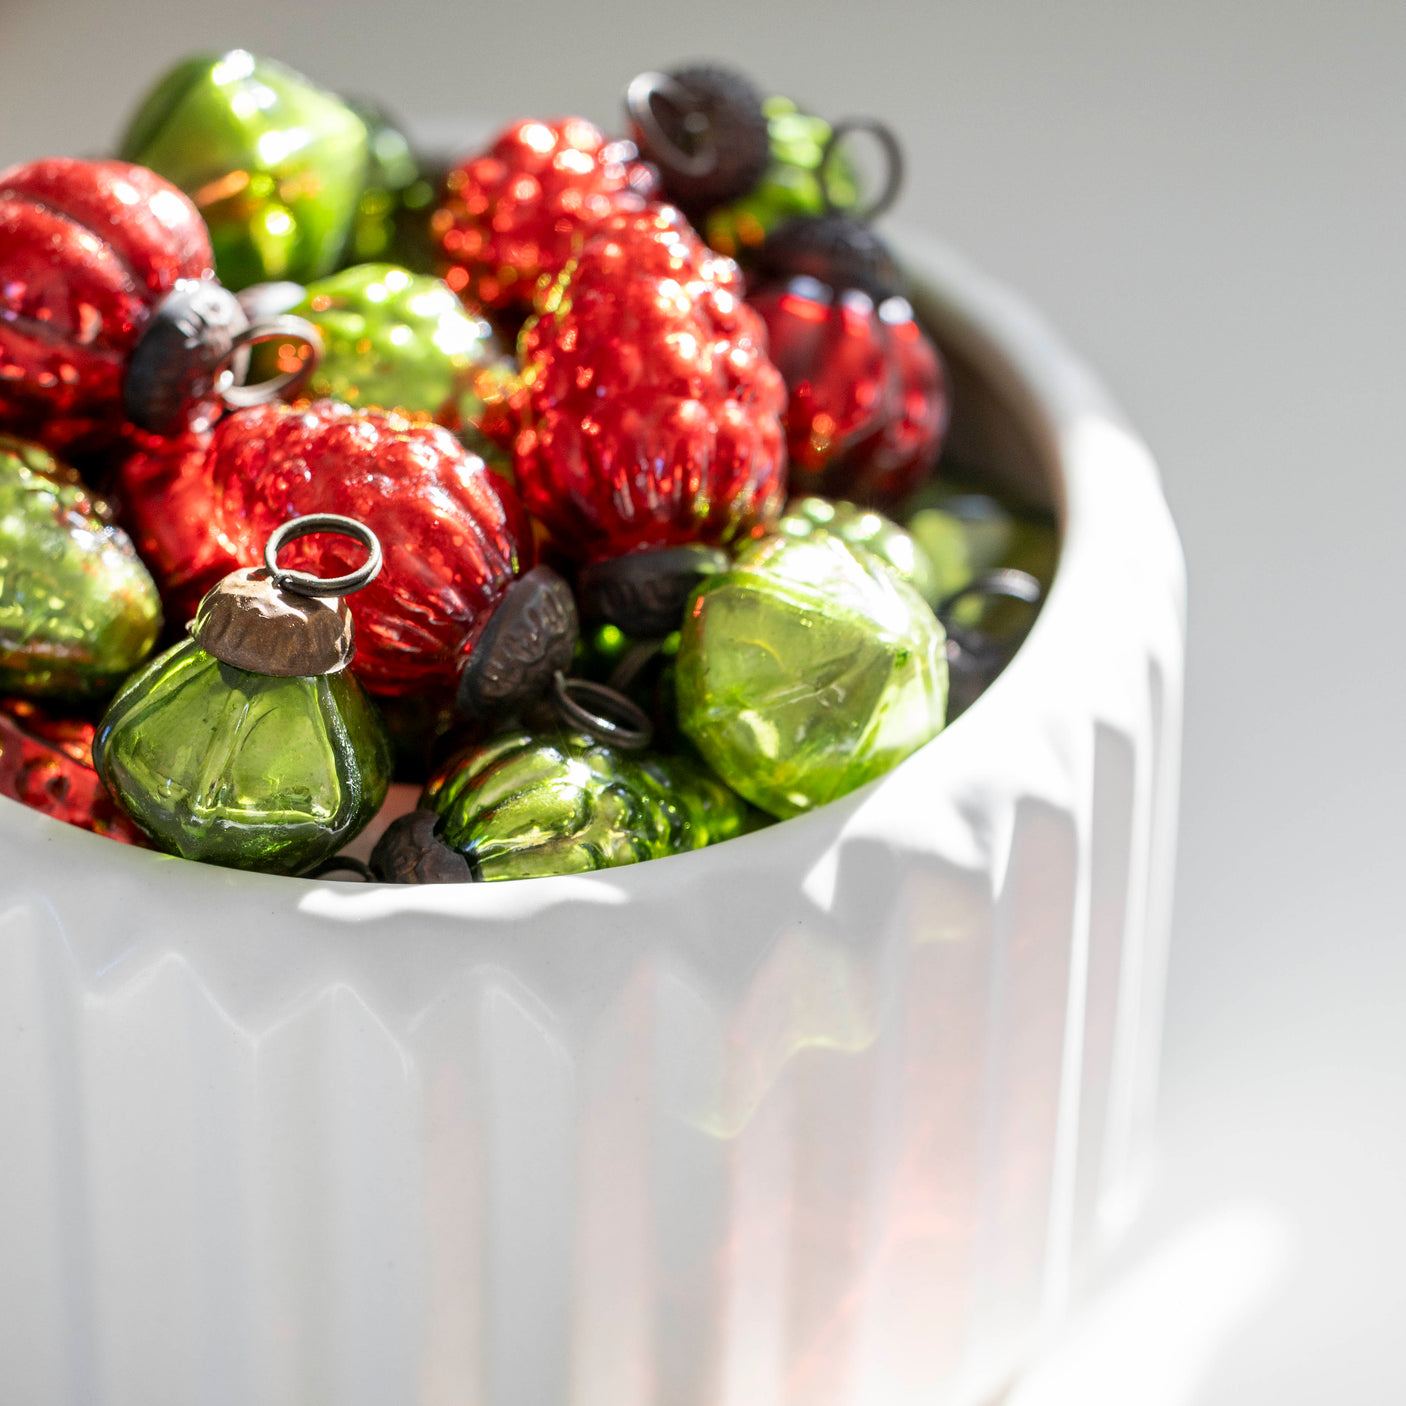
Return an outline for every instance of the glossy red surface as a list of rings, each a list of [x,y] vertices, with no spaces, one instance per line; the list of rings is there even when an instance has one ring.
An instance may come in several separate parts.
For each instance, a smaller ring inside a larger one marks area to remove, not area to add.
[[[935,347],[915,321],[906,300],[894,297],[876,306],[865,293],[855,290],[837,294],[810,279],[759,289],[749,300],[766,324],[773,360],[783,376],[789,393],[786,424],[792,490],[887,507],[895,506],[930,476],[941,448],[950,410],[947,380]]]
[[[692,542],[719,544],[762,530],[778,515],[785,495],[784,384],[767,355],[765,327],[743,300],[742,277],[733,261],[706,248],[676,209],[658,205],[645,212],[612,216],[589,238],[575,264],[543,302],[544,313],[525,327],[519,344],[524,370],[523,419],[515,447],[515,470],[524,501],[568,554],[588,560]]]
[[[0,428],[37,440],[56,452],[82,451],[109,443],[120,430],[122,386],[127,359],[157,302],[181,279],[213,276],[213,258],[204,224],[194,206],[179,190],[148,170],[122,162],[50,158],[0,172]]]
[[[16,698],[0,698],[0,793],[55,818],[124,843],[146,846],[146,837],[118,810],[92,766],[91,751],[95,725],[82,720],[50,718],[32,702]]]
[[[188,618],[204,590],[236,565],[258,564],[271,531],[288,518],[314,512],[342,513],[369,525],[381,540],[385,565],[373,583],[348,598],[356,626],[355,674],[375,693],[401,695],[454,686],[463,663],[513,578],[532,563],[532,536],[513,489],[439,426],[321,400],[300,408],[272,403],[228,416],[213,432],[148,443],[122,465],[117,476],[127,519],[140,550],[168,595],[171,618]],[[323,535],[297,540],[282,553],[279,564],[327,577],[351,572],[364,560],[364,550],[341,536]]]
[[[578,249],[585,233],[598,221],[620,210],[641,210],[657,184],[652,168],[637,161],[633,142],[611,140],[584,118],[567,118],[556,121],[524,120],[505,129],[485,152],[462,163],[447,177],[445,202],[432,218],[432,229],[444,261],[444,277],[468,304],[488,309],[529,308],[539,278],[556,276]]]

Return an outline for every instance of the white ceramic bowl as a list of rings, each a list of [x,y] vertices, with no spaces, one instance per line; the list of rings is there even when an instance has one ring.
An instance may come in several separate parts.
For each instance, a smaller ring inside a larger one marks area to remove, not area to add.
[[[1014,662],[970,712],[889,776],[822,810],[711,850],[590,876],[412,890],[248,875],[126,849],[0,802],[0,1397],[25,1406],[460,1406],[926,1406],[979,1400],[1008,1378],[1106,1236],[1136,1201],[1155,1073],[1175,813],[1183,638],[1182,560],[1151,460],[1084,369],[1020,303],[938,247],[906,242],[907,261],[926,289],[919,303],[957,372],[953,453],[1019,495],[1054,503],[1063,527],[1063,558],[1046,606]]]

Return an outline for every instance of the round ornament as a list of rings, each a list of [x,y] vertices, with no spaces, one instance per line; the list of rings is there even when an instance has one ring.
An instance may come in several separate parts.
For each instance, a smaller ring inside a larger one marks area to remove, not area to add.
[[[162,77],[142,100],[120,144],[119,154],[160,174],[191,197],[209,228],[219,278],[233,290],[266,280],[287,279],[304,282],[332,271],[346,245],[365,185],[368,159],[367,127],[346,102],[282,64],[237,49],[218,55],[197,55],[183,61]]]
[[[704,581],[685,615],[676,668],[679,725],[715,772],[732,788],[773,816],[785,818],[837,798],[887,771],[942,730],[948,682],[944,630],[925,601],[884,562],[832,534],[818,531],[801,538],[771,536],[743,550],[731,572]]]
[[[173,647],[128,681],[103,717],[93,745],[94,767],[120,806],[162,849],[186,858],[276,873],[301,873],[329,858],[364,828],[384,801],[391,778],[390,745],[374,706],[346,667],[354,652],[352,620],[342,594],[359,590],[379,572],[382,552],[374,534],[352,520],[326,515],[293,520],[269,539],[263,567],[238,569],[213,589],[202,602],[191,638]],[[310,533],[339,533],[355,540],[366,559],[334,581],[279,566],[281,545]]]
[[[0,691],[76,700],[106,697],[150,653],[161,629],[161,608],[156,586],[125,532],[114,525],[108,504],[87,490],[76,473],[39,446],[0,433]]]

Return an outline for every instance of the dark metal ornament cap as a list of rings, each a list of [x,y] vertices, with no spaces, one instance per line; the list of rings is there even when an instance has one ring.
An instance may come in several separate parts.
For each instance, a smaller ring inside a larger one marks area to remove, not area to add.
[[[548,566],[533,567],[511,585],[478,640],[461,675],[457,695],[457,710],[467,718],[480,718],[513,712],[534,698],[546,694],[556,673],[570,666],[580,628],[574,599],[566,581]]]
[[[194,407],[217,396],[230,408],[239,408],[271,401],[300,383],[315,368],[323,347],[318,329],[304,319],[282,314],[251,323],[239,299],[213,278],[180,280],[155,309],[129,359],[123,391],[123,411],[137,427],[163,435],[178,434],[187,428]],[[248,363],[247,348],[256,343],[277,338],[301,340],[310,350],[297,368],[253,385],[241,385]]]
[[[612,623],[630,636],[662,637],[679,628],[688,598],[704,578],[729,570],[730,558],[724,550],[694,544],[637,553],[594,563],[582,569],[578,576],[578,591],[583,617]]]
[[[335,673],[346,667],[354,652],[354,626],[344,599],[300,595],[280,587],[266,567],[239,569],[223,579],[202,599],[192,629],[197,645],[224,663],[250,672],[281,677],[309,677]]]
[[[647,72],[636,76],[627,89],[626,106],[641,153],[659,168],[666,195],[691,215],[742,197],[760,182],[770,159],[768,122],[763,109],[763,93],[743,74],[722,65],[695,65],[666,74]]]
[[[884,241],[871,228],[849,216],[832,214],[821,217],[791,219],[769,235],[760,252],[758,266],[761,281],[784,282],[800,277],[812,278],[837,291],[855,288],[866,293],[877,303],[902,292],[904,282],[896,262]]]
[[[377,879],[383,882],[408,884],[473,882],[475,875],[466,857],[448,845],[437,832],[440,816],[433,810],[420,808],[403,815],[392,822],[371,852],[370,867]]]

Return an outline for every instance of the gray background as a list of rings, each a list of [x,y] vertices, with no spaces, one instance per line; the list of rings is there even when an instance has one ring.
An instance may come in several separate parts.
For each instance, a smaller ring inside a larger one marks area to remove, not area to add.
[[[0,0],[0,163],[54,153],[95,153],[111,142],[136,94],[163,66],[191,49],[244,46],[288,61],[333,88],[374,93],[409,117],[579,112],[613,123],[618,92],[635,71],[697,56],[740,60],[763,82],[826,114],[882,113],[906,139],[912,172],[896,219],[938,233],[1029,295],[1104,374],[1158,454],[1189,559],[1191,619],[1180,865],[1167,1023],[1160,1173],[1148,1212],[1092,1314],[1111,1336],[1091,1342],[1103,1376],[1065,1345],[1066,1374],[1031,1386],[1023,1401],[1213,1406],[1406,1401],[1403,1084],[1403,698],[1402,531],[1406,513],[1406,5],[1269,3],[1152,5],[983,0],[939,4],[845,3],[470,4],[244,0],[234,5]],[[1178,1292],[1148,1295],[1150,1265]]]

